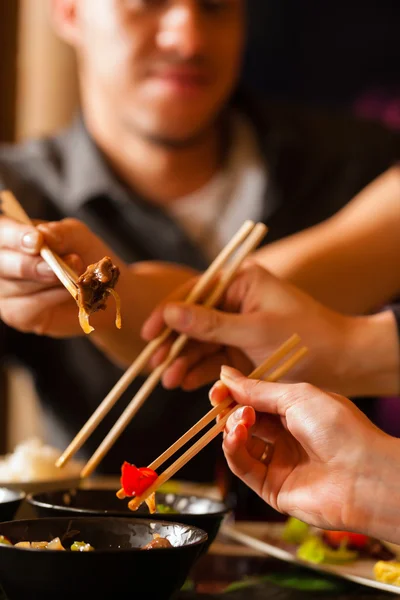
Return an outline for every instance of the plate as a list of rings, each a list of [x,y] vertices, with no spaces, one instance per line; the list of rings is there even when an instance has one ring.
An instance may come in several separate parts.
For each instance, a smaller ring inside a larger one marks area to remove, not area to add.
[[[281,560],[302,566],[306,568],[340,577],[365,586],[400,595],[400,587],[376,581],[373,575],[373,568],[377,561],[365,559],[359,559],[352,564],[342,565],[317,565],[298,559],[296,555],[296,546],[285,543],[282,539],[284,523],[240,522],[233,524],[227,524],[223,526],[221,533],[234,540],[254,549]]]

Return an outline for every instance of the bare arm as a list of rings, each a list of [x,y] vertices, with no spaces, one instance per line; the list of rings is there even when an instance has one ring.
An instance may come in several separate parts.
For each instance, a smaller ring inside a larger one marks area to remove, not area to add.
[[[305,290],[328,307],[347,313],[363,313],[376,309],[400,292],[400,167],[394,167],[375,180],[361,192],[345,207],[333,217],[319,225],[277,242],[257,252],[254,256],[257,262],[274,273],[287,279]]]

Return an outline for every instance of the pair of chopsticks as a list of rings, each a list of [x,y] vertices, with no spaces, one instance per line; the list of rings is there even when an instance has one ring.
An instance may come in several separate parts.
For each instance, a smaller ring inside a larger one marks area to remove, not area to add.
[[[136,510],[151,494],[155,492],[182,468],[220,433],[222,432],[228,419],[237,409],[239,405],[235,404],[220,420],[178,459],[164,471],[142,495],[134,498],[127,505],[132,510]],[[211,410],[148,467],[155,470],[159,467],[207,425],[230,407],[234,401],[230,396],[226,400]],[[259,379],[264,377],[267,371],[274,367],[300,343],[300,337],[296,333],[284,343],[281,347],[250,374],[249,379]],[[275,382],[286,375],[304,356],[308,351],[306,347],[302,346],[268,376],[266,381]],[[116,495],[121,499],[125,497],[123,490],[119,490]]]
[[[76,283],[78,276],[60,257],[45,245],[43,245],[40,251],[42,257],[53,271],[60,281],[76,301],[78,290]],[[12,192],[8,190],[0,191],[0,212],[6,216],[16,221],[23,223],[27,225],[34,226],[34,224],[29,217],[21,205],[15,197]]]
[[[204,306],[212,308],[217,305],[241,265],[248,255],[257,247],[267,232],[266,226],[261,223],[256,224],[251,221],[246,221],[237,233],[225,247],[199,279],[186,299],[185,303],[192,304],[200,300],[220,273],[220,277],[214,289],[205,300]],[[82,446],[115,404],[123,393],[145,367],[154,353],[168,338],[173,332],[167,327],[160,336],[148,344],[116,384],[75,437],[57,461],[56,465],[61,468]],[[166,359],[148,377],[92,456],[81,471],[81,478],[89,477],[128,425],[134,416],[160,381],[164,372],[173,361],[179,356],[189,339],[187,335],[182,334],[174,342]],[[232,259],[221,275],[220,272],[230,258]]]

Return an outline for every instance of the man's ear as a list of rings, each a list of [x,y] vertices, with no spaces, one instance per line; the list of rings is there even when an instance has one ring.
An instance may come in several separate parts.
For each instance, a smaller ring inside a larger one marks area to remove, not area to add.
[[[80,44],[80,34],[77,15],[77,4],[78,0],[51,0],[51,16],[53,25],[56,32],[62,40],[75,47]]]

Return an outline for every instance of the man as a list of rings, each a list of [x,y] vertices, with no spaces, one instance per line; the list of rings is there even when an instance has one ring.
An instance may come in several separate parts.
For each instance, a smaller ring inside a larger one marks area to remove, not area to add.
[[[135,303],[135,320],[131,322],[133,356],[141,348],[140,326],[154,305],[195,270],[201,270],[247,218],[268,221],[270,242],[318,222],[332,214],[389,164],[390,159],[374,138],[377,155],[364,140],[358,145],[348,129],[334,125],[337,143],[330,147],[322,126],[280,110],[268,111],[235,92],[243,48],[245,28],[244,0],[101,0],[52,0],[53,19],[60,35],[76,49],[82,100],[82,116],[62,136],[1,150],[0,171],[4,186],[12,189],[33,219],[56,221],[68,216],[76,219],[41,227],[46,241],[79,268],[102,256],[104,246],[87,226],[109,246],[122,270],[120,288],[123,304]],[[0,308],[3,320],[2,345],[4,357],[22,361],[33,373],[44,406],[53,423],[58,447],[68,443],[123,372],[102,353],[112,354],[106,314],[99,322],[100,337],[84,338],[71,316],[77,308],[48,272],[38,256],[40,235],[4,219],[0,220]],[[123,459],[148,464],[208,409],[205,391],[188,396],[159,389],[155,392],[100,466],[105,472],[117,473]],[[201,480],[213,479],[217,446],[208,448],[179,475]],[[142,381],[137,380],[83,448],[86,455],[94,450]],[[185,270],[159,261],[184,265]],[[378,135],[387,148],[390,141]]]

